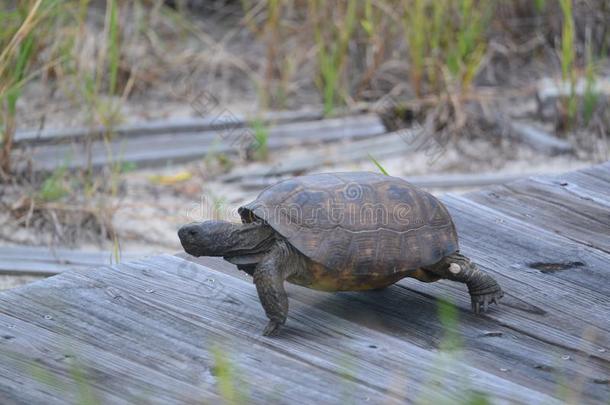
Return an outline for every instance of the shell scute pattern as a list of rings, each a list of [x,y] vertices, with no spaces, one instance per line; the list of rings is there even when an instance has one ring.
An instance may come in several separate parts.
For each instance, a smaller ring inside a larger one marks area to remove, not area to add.
[[[442,203],[435,197],[399,178],[372,173],[330,173],[299,177],[281,182],[264,190],[255,201],[241,208],[240,213],[244,222],[249,222],[250,212],[266,221],[304,255],[334,272],[337,277],[363,277],[374,274],[394,278],[399,273],[435,263],[443,257],[458,250],[457,234],[449,213]]]

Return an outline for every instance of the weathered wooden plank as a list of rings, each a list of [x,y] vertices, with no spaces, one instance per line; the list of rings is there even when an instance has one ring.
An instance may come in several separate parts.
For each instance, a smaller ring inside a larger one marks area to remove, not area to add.
[[[468,198],[511,216],[554,232],[567,238],[604,251],[610,254],[610,201],[605,205],[598,204],[591,198],[584,200],[581,193],[576,194],[574,187],[568,188],[567,183],[543,178],[533,178],[528,180],[511,183],[510,185],[494,187],[481,192],[469,193]]]
[[[557,199],[559,203],[569,204],[580,209],[589,214],[595,215],[595,211],[607,215],[607,211],[610,207],[610,201],[604,194],[608,194],[608,190],[596,188],[593,190],[584,188],[591,182],[585,182],[581,181],[573,183],[553,178],[549,176],[534,176],[531,180],[531,185],[522,188],[531,189],[540,193],[548,193],[547,198],[552,198]],[[610,178],[610,169],[607,173]],[[523,185],[519,184],[517,186],[521,187]]]
[[[312,346],[316,346],[319,339],[324,338],[328,335],[335,338],[348,336],[352,337],[344,344],[345,354],[340,350],[338,354],[329,349],[338,345],[334,344],[326,344],[319,342],[324,346],[318,349],[323,351],[319,357],[328,360],[330,353],[330,360],[334,359],[336,364],[336,359],[346,355],[349,357],[356,354],[349,351],[357,350],[359,360],[365,363],[369,361],[372,364],[364,367],[367,372],[387,372],[387,369],[377,369],[378,358],[369,359],[371,350],[362,350],[362,348],[375,349],[374,347],[369,347],[371,341],[381,343],[380,346],[385,347],[395,356],[400,352],[410,353],[411,344],[403,344],[401,338],[399,346],[392,347],[390,343],[384,344],[383,339],[384,335],[378,336],[366,330],[361,331],[358,327],[336,320],[326,323],[326,313],[317,314],[309,305],[301,306],[293,306],[291,310],[291,316],[296,320],[292,323],[300,322],[298,326],[301,330],[297,332],[293,330],[298,336],[287,331],[287,338],[293,345],[297,339],[300,343],[304,344],[303,348],[292,347],[295,356],[302,355],[301,350],[308,349]],[[250,282],[244,283],[236,283],[232,277],[230,278],[222,278],[228,283],[227,288],[236,288],[239,292],[241,298],[244,294],[248,296],[248,306],[253,308],[258,318],[254,324],[254,330],[258,333],[266,321],[261,309],[256,295],[255,290]],[[208,285],[210,274],[202,275],[203,279],[197,277],[198,281],[203,281],[204,286],[203,289],[210,292]],[[404,369],[405,364],[390,367],[394,372],[399,373]],[[378,383],[382,388],[387,379],[381,378]],[[418,366],[412,361],[408,361],[411,369]],[[193,280],[187,277],[184,282],[193,284]],[[198,268],[185,271],[187,272],[200,271],[202,270]],[[234,318],[228,322],[231,323],[238,321]],[[426,368],[430,365],[424,361],[424,367]],[[365,380],[371,377],[371,375],[366,374]],[[216,276],[215,280],[218,281],[221,276]],[[405,377],[409,382],[411,376]],[[374,384],[374,381],[368,381],[369,384]],[[372,365],[376,365],[374,369],[370,369]],[[400,359],[392,359],[395,361],[400,361]],[[179,288],[187,288],[186,285]],[[318,306],[318,308],[324,308],[324,306]],[[305,312],[300,314],[301,309]],[[163,283],[160,285],[167,285],[167,283]],[[375,353],[374,358],[379,354]],[[278,342],[283,346],[283,342]],[[306,357],[310,358],[311,354]],[[480,371],[472,371],[477,373]]]
[[[539,80],[536,95],[539,106],[539,112],[543,117],[552,118],[558,116],[557,107],[557,100],[563,97],[566,98],[575,95],[581,98],[589,91],[597,95],[599,101],[606,102],[610,97],[610,78],[604,77],[595,80],[591,83],[592,89],[587,88],[589,84],[585,78],[580,78],[573,84],[567,81],[547,77]]]
[[[309,365],[272,351],[261,344],[249,351],[243,351],[239,339],[227,347],[232,338],[226,331],[217,330],[218,323],[206,314],[192,318],[192,314],[181,311],[175,312],[171,301],[169,305],[148,300],[163,290],[148,293],[144,289],[141,296],[125,287],[106,284],[102,281],[80,277],[75,273],[66,273],[62,279],[53,278],[45,288],[37,289],[27,294],[30,306],[5,308],[15,299],[6,301],[0,295],[0,305],[9,322],[19,319],[28,319],[28,325],[16,324],[11,333],[16,336],[8,342],[6,348],[17,352],[20,358],[29,358],[26,350],[17,351],[19,343],[29,344],[39,328],[56,335],[41,338],[40,345],[48,348],[48,354],[38,353],[44,360],[49,370],[61,370],[66,366],[55,362],[67,352],[79,360],[90,371],[93,386],[104,398],[107,392],[116,393],[124,400],[131,401],[130,393],[114,386],[114,381],[105,373],[121,375],[119,383],[145,399],[155,402],[176,401],[191,403],[198,398],[204,399],[214,394],[218,381],[212,350],[217,347],[235,369],[246,373],[230,383],[252,385],[252,399],[262,401],[269,400],[281,390],[285,403],[316,398],[332,402],[339,401],[343,393],[333,391],[334,387],[344,383],[349,392],[360,395],[360,400],[380,393],[363,386],[359,387],[334,373],[314,369]],[[140,379],[156,384],[142,389]],[[304,391],[313,385],[324,391],[321,395],[315,390]],[[205,303],[216,305],[216,298],[210,296]],[[46,340],[64,342],[64,346],[46,343]],[[49,290],[61,292],[48,299]],[[227,306],[235,310],[235,303],[227,301]],[[66,289],[74,289],[74,294],[65,294]],[[27,337],[19,333],[27,327]],[[176,297],[178,302],[191,297]],[[88,312],[86,307],[97,308]],[[176,385],[173,380],[183,381]]]
[[[215,130],[226,130],[245,127],[254,120],[242,115],[236,115],[224,109],[216,115],[201,117],[190,117],[155,120],[121,125],[111,128],[100,126],[92,128],[69,128],[59,129],[47,128],[39,130],[18,130],[15,136],[15,145],[50,142],[55,143],[61,141],[74,141],[93,136],[102,136],[110,130],[117,136],[124,137],[149,136],[159,134],[169,134],[189,132],[203,132]],[[265,124],[278,124],[302,121],[319,120],[324,117],[323,111],[318,109],[268,112],[261,115],[258,120]]]
[[[114,261],[114,254],[111,252],[96,252],[78,251],[63,249],[52,249],[41,247],[12,246],[8,247],[0,247],[0,274],[35,275],[50,276],[67,270],[82,269],[110,264]],[[131,252],[120,255],[123,260],[133,260],[144,255]]]
[[[477,187],[507,183],[519,179],[533,175],[533,173],[528,174],[522,173],[444,173],[442,174],[430,175],[412,176],[404,177],[405,180],[420,187],[427,188],[438,188]]]
[[[342,145],[338,150],[326,149],[321,152],[311,151],[293,156],[288,160],[256,168],[238,169],[220,178],[227,182],[239,181],[242,188],[249,190],[261,190],[291,175],[302,174],[316,169],[324,165],[330,165],[366,159],[371,155],[376,158],[380,156],[385,157],[412,152],[416,148],[401,140],[399,135],[404,132],[400,132],[378,136],[373,139],[367,139],[353,142],[347,145]],[[438,174],[404,177],[405,180],[420,187],[436,189],[466,187],[477,187],[502,184],[539,175],[539,173],[445,173]],[[610,189],[610,185],[602,181],[603,184],[587,190],[593,199],[598,194]],[[599,182],[599,179],[593,178],[588,182],[583,181],[579,177],[578,186],[569,184],[565,185],[568,189],[579,187],[584,183]],[[578,172],[571,172],[557,177],[560,179],[581,176]],[[582,172],[585,177],[587,172]]]
[[[141,166],[146,165],[183,162],[203,157],[209,153],[218,153],[231,154],[236,153],[255,142],[254,132],[247,128],[238,128],[225,131],[183,132],[145,137],[116,137],[108,144],[102,141],[95,141],[89,146],[85,143],[34,146],[31,151],[34,169],[49,171],[61,166],[70,168],[83,167],[90,161],[93,167],[105,165],[111,160],[136,163]],[[335,118],[311,122],[301,122],[275,126],[268,129],[268,149],[275,150],[297,145],[308,145],[350,139],[359,139],[376,136],[385,133],[385,127],[377,115],[361,115],[354,117]]]
[[[98,266],[112,264],[114,261],[114,253],[109,251],[99,251],[77,250],[51,247],[35,246],[0,246],[0,257],[17,259],[22,258],[38,261],[55,261],[67,264],[81,264],[94,265]],[[145,254],[136,252],[121,252],[122,259],[127,260],[133,260],[144,257]]]
[[[456,216],[458,220],[468,224],[472,237],[482,241],[488,238],[490,243],[487,247],[490,252],[506,252],[507,257],[518,259],[510,265],[515,268],[522,267],[533,278],[551,281],[563,280],[578,288],[588,292],[588,296],[593,300],[600,298],[604,303],[608,303],[610,284],[605,282],[607,278],[607,265],[609,258],[608,254],[597,249],[589,247],[561,236],[556,233],[507,215],[471,200],[466,197],[460,197],[453,195],[447,195],[442,198],[449,206],[459,211]],[[529,265],[535,263],[560,263],[580,260],[584,265],[576,265],[568,268],[563,271],[547,271]],[[469,214],[471,210],[476,210],[477,215]]]
[[[493,185],[502,184],[530,176],[534,176],[534,173],[529,174],[497,173],[449,173],[447,174],[425,175],[404,177],[405,180],[419,187],[427,189],[469,188]],[[279,178],[256,178],[244,180],[241,185],[244,189],[251,190],[261,190],[277,182]],[[311,168],[305,167],[303,171]]]
[[[352,332],[347,332],[350,330],[346,328],[341,328],[341,324],[336,324],[337,331],[345,333],[351,337]],[[314,307],[326,310],[326,302],[322,301],[323,302],[313,303],[316,306]],[[258,301],[255,293],[252,297],[255,308],[259,306]],[[320,323],[320,316],[315,316],[315,328],[319,327]],[[306,336],[308,332],[305,330],[298,332],[300,336]],[[407,336],[400,336],[401,341],[406,340],[410,341]],[[296,287],[295,290],[299,290],[300,294],[307,290]],[[497,374],[499,370],[501,375],[503,372],[498,369],[500,368],[495,368],[494,370]],[[422,313],[421,316],[429,318],[429,314]],[[366,356],[366,352],[358,355],[362,358]],[[349,307],[355,303],[351,301],[347,303]],[[308,309],[311,305],[306,305],[302,308]],[[432,308],[429,307],[434,313],[435,309],[433,305]],[[262,319],[262,325],[265,321],[264,315]],[[251,289],[251,284],[249,281],[247,284]],[[415,365],[411,363],[411,367],[412,369]],[[205,284],[207,279],[203,278]],[[361,296],[358,294],[354,294],[354,296]],[[296,316],[293,313],[291,316],[292,317]],[[356,337],[352,336],[352,339],[356,339]],[[392,368],[395,370],[399,370],[398,368]],[[592,381],[587,381],[589,385]],[[261,324],[257,325],[260,329]],[[403,349],[396,348],[396,350],[401,350]],[[258,313],[262,315],[262,311]],[[243,290],[242,293],[246,293]],[[329,330],[328,333],[332,333]],[[596,391],[597,394],[600,391]],[[291,314],[293,311],[291,309]],[[253,291],[252,289],[249,291]],[[327,296],[327,294],[323,294]],[[258,310],[260,311],[260,307]],[[437,326],[438,329],[438,323]]]
[[[467,307],[459,311],[459,323],[451,328],[444,327],[438,319],[437,308],[437,298],[452,298],[447,291],[467,299],[465,286],[445,281],[435,283],[435,295],[419,291],[424,285],[427,290],[430,285],[407,279],[383,291],[331,294],[314,291],[286,284],[291,303],[295,300],[317,308],[321,308],[343,319],[413,343],[428,350],[437,350],[448,333],[455,333],[462,342],[462,359],[467,363],[492,373],[504,370],[507,379],[524,386],[532,386],[541,391],[551,393],[558,389],[557,375],[561,374],[571,381],[582,381],[582,388],[592,397],[602,401],[609,397],[607,388],[597,382],[604,380],[610,371],[605,365],[591,359],[576,350],[554,345],[509,327],[489,316],[475,316]],[[249,281],[250,277],[239,271],[232,265],[218,258],[196,258],[186,258],[207,265],[226,274]],[[490,311],[492,315],[497,312],[512,311],[510,307],[503,305]],[[563,387],[570,390],[575,387]]]
[[[574,148],[568,141],[557,138],[535,126],[535,124],[522,122],[506,119],[503,127],[510,137],[515,139],[537,151],[550,155],[566,154],[574,152]]]
[[[415,146],[408,144],[400,137],[401,132],[394,132],[367,139],[357,140],[348,144],[338,144],[334,147],[327,147],[314,151],[310,150],[277,162],[255,168],[250,167],[235,170],[221,177],[222,181],[230,182],[241,181],[244,188],[249,189],[263,188],[278,181],[277,177],[292,174],[300,174],[323,166],[351,162],[366,159],[370,156],[377,158],[399,155],[415,150]]]
[[[561,174],[556,180],[566,184],[562,186],[582,196],[583,200],[588,198],[604,202],[610,201],[610,162],[577,171]]]
[[[100,343],[105,351],[121,351],[126,345],[132,350],[130,340],[142,335],[141,349],[149,356],[169,356],[184,352],[185,340],[190,348],[197,347],[197,342],[207,341],[204,334],[216,334],[219,338],[230,339],[241,355],[263,359],[265,355],[259,352],[265,347],[290,358],[296,368],[300,364],[308,365],[307,375],[341,376],[325,386],[306,384],[302,371],[289,366],[280,373],[265,373],[273,364],[256,364],[252,369],[241,356],[237,363],[249,378],[265,380],[259,384],[253,382],[253,392],[280,378],[298,378],[288,387],[305,402],[304,392],[321,402],[328,402],[323,395],[336,396],[337,387],[346,387],[349,401],[361,402],[367,399],[356,395],[364,388],[374,389],[380,401],[401,399],[405,385],[411,399],[425,391],[432,374],[444,377],[440,387],[434,386],[433,390],[456,400],[465,398],[463,372],[472,373],[469,388],[493,392],[493,396],[517,402],[538,401],[553,401],[550,397],[507,381],[500,377],[460,364],[459,371],[438,362],[437,356],[410,343],[354,324],[307,305],[297,304],[291,308],[292,322],[282,339],[265,339],[258,334],[266,319],[260,308],[253,285],[175,258],[163,257],[155,260],[121,265],[120,270],[62,274],[67,285],[57,287],[69,293],[52,294],[52,301],[43,306],[47,311],[61,309],[56,315],[66,318],[66,325],[59,321],[54,324],[61,335],[76,336],[83,334],[83,324],[104,325],[112,344],[106,341]],[[37,303],[47,299],[48,291],[40,289],[26,292],[22,295]],[[11,314],[24,310],[13,306],[6,308],[13,300],[0,300],[1,309]],[[82,301],[98,304],[94,311],[83,311]],[[176,335],[176,341],[162,342],[157,335]],[[26,317],[34,324],[43,324],[45,318]],[[168,373],[174,372],[171,363],[162,367]],[[85,279],[91,284],[97,288],[82,288]],[[96,334],[92,334],[78,338],[87,342]],[[181,358],[182,367],[188,367],[191,361]],[[130,359],[135,356],[127,350],[124,355]],[[143,325],[141,331],[134,330],[138,324]],[[356,386],[343,385],[352,380]],[[113,311],[103,311],[107,305]],[[151,354],[145,350],[151,345]],[[65,288],[73,285],[81,288]],[[122,331],[116,337],[114,331]]]
[[[134,402],[134,398],[161,398],[150,402],[192,401],[192,395],[214,402],[219,380],[210,346],[219,345],[237,368],[237,386],[248,380],[248,397],[254,402],[364,402],[415,401],[434,402],[434,393],[450,401],[464,400],[466,389],[492,393],[496,401],[550,403],[558,399],[581,403],[606,403],[610,398],[610,326],[606,315],[610,312],[610,294],[607,274],[610,255],[597,247],[584,246],[581,239],[599,234],[603,243],[610,164],[555,179],[537,178],[501,188],[508,198],[528,202],[527,207],[499,208],[476,194],[443,197],[460,233],[461,250],[496,277],[507,293],[502,305],[481,316],[471,315],[468,296],[463,285],[448,282],[422,283],[407,279],[382,292],[326,294],[289,286],[291,309],[288,323],[279,339],[267,339],[258,335],[266,320],[249,278],[225,274],[167,256],[93,270],[69,272],[37,284],[0,294],[0,399],[24,403],[60,403],[62,392],[32,375],[31,368],[51,368],[63,385],[78,392],[69,355],[74,355],[96,394],[110,402]],[[435,307],[437,296],[452,300],[460,309],[460,322],[448,331],[439,324]],[[436,352],[447,332],[459,333],[465,345],[457,363]],[[577,210],[575,217],[585,215],[586,225],[564,218],[547,227],[547,209],[561,216]],[[560,394],[566,390],[554,383],[562,379],[569,382],[567,397]],[[232,274],[232,265],[212,266]],[[553,227],[563,227],[565,234],[558,234]]]
[[[505,290],[504,306],[512,309],[489,314],[503,324],[535,337],[572,350],[587,348],[585,352],[590,357],[603,359],[607,363],[610,359],[607,353],[595,351],[584,337],[588,333],[594,334],[601,348],[610,347],[610,329],[606,314],[610,312],[610,299],[608,295],[607,270],[609,259],[607,254],[571,241],[555,234],[529,225],[466,199],[447,195],[444,199],[457,225],[462,249],[485,269],[493,273]],[[531,263],[562,263],[576,258],[585,265],[559,272],[546,272],[530,267]],[[468,301],[460,296],[455,296],[456,302],[467,307]]]
[[[104,402],[131,403],[137,400],[145,400],[156,403],[179,402],[191,402],[197,399],[214,399],[214,392],[204,390],[187,380],[188,373],[176,378],[150,366],[145,357],[139,361],[108,351],[102,350],[97,343],[108,338],[109,331],[85,341],[72,338],[68,335],[55,333],[53,326],[60,314],[55,311],[31,312],[23,305],[19,316],[11,316],[2,311],[0,315],[0,328],[4,336],[0,346],[0,390],[3,394],[2,401],[14,401],[20,403],[81,403],[86,402],[80,396],[83,389],[92,391],[95,397]],[[44,320],[44,325],[34,326],[26,317],[34,316]],[[138,346],[133,341],[131,350],[137,350]],[[55,319],[44,319],[44,315],[49,317],[52,312]],[[77,379],[77,374],[82,375],[82,382]],[[42,310],[34,304],[34,311]],[[163,390],[157,389],[161,385]]]
[[[604,181],[610,185],[610,179],[608,173],[610,170],[610,161],[592,166],[573,173],[585,173]],[[571,173],[565,173],[568,175]]]
[[[80,269],[85,268],[90,266],[84,266],[72,264],[73,265],[66,265],[55,262],[46,262],[26,260],[27,259],[9,260],[0,258],[0,274],[11,275],[22,275],[45,276],[50,276],[55,275],[67,270]]]

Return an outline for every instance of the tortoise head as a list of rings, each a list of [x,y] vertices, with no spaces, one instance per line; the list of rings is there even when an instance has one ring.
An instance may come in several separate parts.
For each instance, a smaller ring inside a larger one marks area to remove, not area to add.
[[[178,232],[178,236],[185,251],[189,254],[195,256],[223,256],[229,251],[235,248],[239,241],[238,231],[242,226],[225,221],[204,221],[206,222],[188,224],[181,227]]]

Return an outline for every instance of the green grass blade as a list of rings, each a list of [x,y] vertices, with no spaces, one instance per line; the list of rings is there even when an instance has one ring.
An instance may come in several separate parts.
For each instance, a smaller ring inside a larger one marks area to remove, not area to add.
[[[382,173],[387,176],[389,176],[389,174],[385,169],[372,155],[368,154],[369,159],[373,162],[380,171]]]

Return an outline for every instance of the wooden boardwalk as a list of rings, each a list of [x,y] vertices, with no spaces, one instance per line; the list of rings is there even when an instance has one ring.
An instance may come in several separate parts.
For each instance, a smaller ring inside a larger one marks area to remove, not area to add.
[[[463,195],[448,195],[443,198],[456,222],[463,251],[496,277],[507,293],[501,305],[480,316],[473,316],[464,286],[446,281],[424,284],[410,278],[379,292],[327,294],[288,285],[291,309],[288,322],[278,338],[264,338],[259,334],[267,321],[250,280],[225,261],[210,258],[196,259],[168,255],[86,270],[69,271],[46,280],[0,294],[0,404],[66,403],[213,403],[218,400],[266,403],[438,403],[438,397],[449,403],[462,403],[484,394],[495,403],[608,403],[610,396],[610,162],[593,168],[554,177],[531,178]],[[456,303],[458,320],[440,322],[437,305],[441,297]],[[448,343],[459,349],[446,350]]]
[[[16,141],[16,152],[32,158],[23,160],[22,165],[31,167],[34,171],[53,171],[62,167],[68,168],[103,167],[118,160],[135,164],[139,167],[155,165],[159,166],[197,160],[210,155],[233,155],[256,146],[256,137],[253,125],[242,119],[221,116],[196,119],[148,123],[116,128],[117,135],[108,140],[102,136],[103,131],[100,127],[89,135],[85,129],[40,132],[32,131],[18,133]],[[285,116],[278,112],[265,120],[266,146],[269,150],[285,149],[290,147],[363,140],[383,135],[386,131],[380,117],[375,114],[350,115],[336,118],[324,119],[312,113],[294,113]],[[393,136],[394,144],[405,144],[399,137]]]
[[[8,247],[0,247],[0,275],[17,275],[48,276],[55,275],[68,270],[83,270],[116,262],[115,254],[112,252],[88,251],[79,251],[64,249],[52,249],[41,247],[20,246],[18,247],[12,246]],[[131,252],[119,255],[122,261],[133,260],[139,257],[136,253]]]

